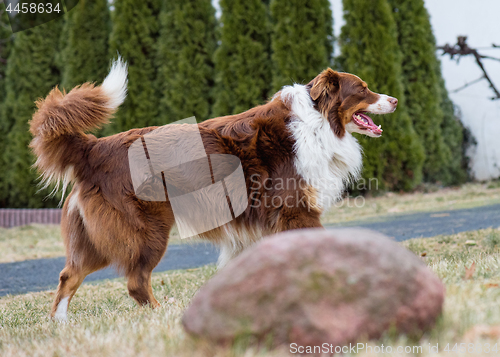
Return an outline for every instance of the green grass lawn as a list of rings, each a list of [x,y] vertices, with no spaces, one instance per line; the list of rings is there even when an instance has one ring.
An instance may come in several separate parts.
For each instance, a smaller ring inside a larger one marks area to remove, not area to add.
[[[418,212],[467,208],[490,204],[500,203],[500,180],[486,183],[474,183],[466,184],[460,187],[440,189],[433,192],[395,193],[387,193],[378,197],[361,198],[356,201],[351,199],[341,202],[324,215],[322,220],[324,224],[331,224],[348,222],[353,220],[380,219],[396,214],[402,214]],[[8,229],[0,228],[0,263],[33,259],[64,256],[64,248],[60,232],[59,226],[30,225]],[[180,239],[175,226],[171,232],[170,244],[178,244],[191,243],[199,241],[194,239]],[[360,207],[356,207],[360,203],[364,204]]]
[[[50,321],[47,317],[54,291],[0,298],[0,356],[179,356],[288,356],[287,347],[270,352],[242,345],[231,349],[214,347],[191,339],[184,333],[180,320],[184,310],[199,287],[215,273],[214,265],[202,268],[153,274],[153,285],[154,293],[162,305],[159,309],[139,308],[128,296],[124,279],[116,279],[94,284],[83,285],[78,291],[70,307],[68,324],[62,324]],[[444,311],[435,328],[417,341],[401,337],[384,336],[380,341],[370,341],[369,346],[423,346],[422,356],[492,356],[500,354],[500,344],[497,353],[465,353],[451,352],[454,344],[467,343],[485,346],[487,342],[493,347],[499,340],[498,330],[490,326],[500,326],[500,229],[488,229],[425,239],[413,239],[402,243],[425,261],[430,268],[444,281],[447,290]],[[429,342],[432,346],[439,344],[440,354],[428,353]],[[361,353],[362,357],[380,355],[375,353]],[[443,350],[449,344],[450,353]],[[402,356],[406,354],[392,354]]]

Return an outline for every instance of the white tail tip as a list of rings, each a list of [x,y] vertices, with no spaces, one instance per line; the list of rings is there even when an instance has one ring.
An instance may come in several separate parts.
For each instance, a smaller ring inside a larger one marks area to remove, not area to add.
[[[102,83],[101,88],[109,98],[108,106],[111,108],[116,109],[123,103],[126,97],[127,91],[127,64],[119,55],[117,60],[113,62],[109,73]]]

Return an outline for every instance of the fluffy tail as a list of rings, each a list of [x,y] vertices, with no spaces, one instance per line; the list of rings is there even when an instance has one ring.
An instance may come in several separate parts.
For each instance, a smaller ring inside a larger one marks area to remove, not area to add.
[[[56,86],[45,99],[40,99],[36,103],[38,109],[30,123],[30,131],[33,136],[30,146],[37,158],[34,165],[41,173],[43,189],[53,183],[57,184],[53,192],[57,192],[62,183],[63,197],[68,184],[76,178],[85,168],[88,147],[92,137],[85,135],[86,131],[98,128],[107,123],[125,99],[127,90],[127,65],[120,57],[113,64],[108,75],[100,86],[88,83],[76,87],[68,93],[61,92]]]

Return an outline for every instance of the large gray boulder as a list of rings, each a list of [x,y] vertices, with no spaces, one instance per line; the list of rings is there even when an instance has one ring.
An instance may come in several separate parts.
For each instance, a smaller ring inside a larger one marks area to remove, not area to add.
[[[252,336],[260,340],[271,334],[274,345],[295,343],[301,346],[319,346],[326,343],[336,346],[341,346],[364,339],[375,339],[391,327],[402,333],[415,334],[430,328],[441,312],[445,290],[439,278],[413,253],[381,234],[372,231],[359,229],[339,229],[333,230],[309,229],[285,232],[265,239],[233,260],[198,291],[183,317],[183,325],[189,334],[218,343],[229,343],[242,336]]]

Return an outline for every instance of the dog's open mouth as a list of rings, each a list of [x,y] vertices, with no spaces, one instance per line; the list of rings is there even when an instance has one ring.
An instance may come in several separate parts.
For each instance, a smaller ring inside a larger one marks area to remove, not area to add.
[[[380,125],[378,126],[376,125],[370,117],[366,115],[366,113],[361,112],[357,112],[352,115],[353,122],[361,128],[361,130],[366,130],[372,133],[377,136],[381,135],[383,130],[382,130]]]

